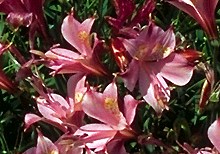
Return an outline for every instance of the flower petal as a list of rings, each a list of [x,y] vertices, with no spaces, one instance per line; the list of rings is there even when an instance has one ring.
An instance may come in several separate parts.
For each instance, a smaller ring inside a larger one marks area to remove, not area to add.
[[[56,153],[58,154],[59,152],[58,148],[57,148],[51,140],[46,137],[45,137],[39,132],[38,131],[38,136],[36,150],[36,154],[45,153],[53,153],[57,154]]]
[[[114,140],[109,142],[107,145],[107,150],[109,154],[128,154],[126,151],[124,144],[124,141],[119,139],[118,140]]]
[[[131,124],[133,121],[136,114],[136,110],[137,106],[139,103],[140,102],[136,100],[130,95],[126,95],[124,98],[124,114],[127,121],[128,125],[132,125]]]
[[[90,47],[89,39],[90,31],[95,19],[93,18],[86,19],[83,23],[79,23],[72,15],[68,15],[64,20],[61,29],[63,36],[66,40],[68,42],[82,54],[88,56],[90,56],[92,52],[91,45]]]
[[[90,147],[88,148],[93,148],[104,149],[105,145],[114,137],[117,132],[116,130],[112,129],[113,128],[109,126],[104,124],[88,124],[86,125],[81,127],[73,134],[76,135],[81,135],[81,137],[82,141],[86,143],[86,146]]]
[[[129,63],[129,67],[126,72],[122,73],[121,76],[124,83],[126,87],[127,88],[131,91],[133,91],[138,79],[139,73],[139,62],[135,60],[132,60],[130,64]]]
[[[41,119],[42,121],[42,118],[35,114],[27,113],[29,114],[26,114],[24,119],[25,125],[25,127],[24,131],[26,131],[30,126],[36,122],[40,121]]]
[[[168,57],[156,63],[154,63],[152,67],[158,68],[162,68],[161,69],[157,71],[159,72],[160,71],[161,76],[162,76],[173,83],[177,85],[182,86],[188,83],[190,80],[193,74],[194,67],[188,64],[188,62],[184,57],[179,54],[172,53],[169,57]]]
[[[208,136],[210,140],[217,150],[220,152],[220,119],[217,120],[213,122],[215,123],[212,123],[208,130]]]
[[[146,70],[141,69],[141,71],[139,79],[139,85],[140,91],[145,101],[151,106],[152,106],[156,113],[161,114],[164,109],[168,109],[167,102],[169,101],[170,93],[168,86],[164,80],[160,75],[160,74],[155,75],[154,73],[146,72]],[[150,66],[148,66],[149,68],[147,69],[151,70]]]
[[[67,90],[69,102],[71,107],[70,108],[75,111],[77,110],[81,110],[81,102],[86,91],[87,91],[87,87],[86,89],[85,84],[86,76],[85,76],[82,74],[74,74],[76,75],[72,75],[68,80],[67,85]],[[80,107],[77,107],[78,106]]]
[[[115,128],[116,129],[124,129],[126,125],[126,121],[122,114],[119,110],[117,99],[117,98],[111,96],[111,93],[108,97],[107,93],[105,98],[103,94],[91,91],[91,90],[86,93],[82,102],[83,111],[88,115]],[[113,94],[114,96],[114,92],[112,92]]]

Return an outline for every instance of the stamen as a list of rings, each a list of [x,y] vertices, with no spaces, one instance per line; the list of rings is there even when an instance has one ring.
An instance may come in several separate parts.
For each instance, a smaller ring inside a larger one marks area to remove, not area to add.
[[[111,113],[115,115],[119,115],[120,113],[117,102],[117,100],[113,98],[106,98],[104,102],[104,105],[105,109],[109,110]]]

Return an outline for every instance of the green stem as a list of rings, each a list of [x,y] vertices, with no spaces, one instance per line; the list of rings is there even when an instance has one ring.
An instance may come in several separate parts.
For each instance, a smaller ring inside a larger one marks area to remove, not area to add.
[[[214,71],[214,79],[215,83],[217,83],[219,79],[220,68],[219,65],[220,67],[219,56],[219,47],[220,45],[218,40],[216,39],[211,41],[211,45],[213,46],[213,63],[212,63]]]

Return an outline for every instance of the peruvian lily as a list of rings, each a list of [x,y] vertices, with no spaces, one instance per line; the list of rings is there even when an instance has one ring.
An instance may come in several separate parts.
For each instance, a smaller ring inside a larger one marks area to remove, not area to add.
[[[138,80],[139,80],[139,86],[140,92],[147,103],[159,114],[165,109],[169,109],[167,104],[170,98],[170,90],[165,80],[165,79],[175,84],[180,86],[184,85],[188,83],[192,76],[193,70],[193,66],[189,65],[186,58],[180,54],[173,52],[175,47],[175,36],[171,27],[166,31],[164,31],[153,23],[150,23],[146,28],[142,30],[140,34],[134,39],[126,39],[122,40],[125,47],[130,54],[133,58],[126,72],[121,75],[126,87],[131,91],[133,90]]]
[[[25,151],[23,154],[44,154],[42,153],[49,154],[59,154],[59,151],[55,144],[49,139],[47,137],[43,136],[43,134],[42,133],[38,131],[38,134],[37,143],[36,147],[33,147]]]
[[[132,37],[135,35],[136,35],[136,31],[133,28],[139,24],[140,24],[147,21],[148,22],[150,15],[153,11],[155,7],[155,1],[153,0],[149,0],[144,3],[138,10],[137,9],[135,5],[134,0],[113,0],[113,5],[114,5],[117,16],[117,18],[115,18],[108,16],[106,18],[108,22],[114,29],[114,30],[120,34],[121,34]],[[135,16],[131,16],[134,15],[135,13]],[[137,11],[135,12],[136,9]]]
[[[91,28],[93,24],[95,19],[92,17],[87,19],[81,23],[76,20],[72,15],[72,13],[66,17],[63,22],[61,29],[62,34],[65,40],[75,48],[79,53],[66,49],[58,47],[54,47],[49,50],[49,51],[45,53],[45,59],[48,61],[47,66],[56,71],[53,73],[77,73],[82,72],[86,74],[90,74],[91,73],[101,75],[105,74],[94,52],[94,51],[100,44],[101,46],[103,42],[99,41],[96,37],[96,35],[94,35],[94,40],[93,49],[91,39],[92,35],[90,35]]]
[[[54,143],[48,138],[44,136],[43,135],[39,130],[38,132],[38,136],[37,143],[36,147],[33,147],[25,151],[23,154],[83,154],[83,150],[82,146],[80,146],[81,143],[80,138],[77,137],[72,135],[65,134],[63,135]],[[93,154],[93,152],[88,149],[86,149],[86,154]]]
[[[139,102],[129,95],[124,96],[124,112],[122,113],[119,109],[117,92],[117,88],[114,82],[107,86],[103,93],[99,93],[91,90],[87,91],[82,101],[82,107],[84,112],[89,116],[103,123],[98,123],[88,124],[81,127],[73,134],[76,135],[80,135],[82,140],[89,149],[95,149],[95,152],[105,150],[107,145],[107,149],[113,153],[117,153],[122,154],[126,153],[124,146],[123,147],[124,140],[131,138],[135,138],[135,133],[130,126],[134,119],[136,111],[136,108]],[[118,149],[113,148],[118,146]],[[108,148],[108,144],[111,145]]]
[[[201,26],[206,32],[209,36],[209,37],[214,39],[218,37],[217,33],[217,29],[215,19],[215,11],[218,1],[219,0],[168,0],[169,3],[175,6],[181,10],[185,12],[195,19]]]
[[[48,40],[48,38],[46,30],[46,23],[43,12],[43,6],[44,0],[34,0],[36,1],[30,0],[2,0],[0,3],[0,12],[6,13],[8,16],[7,15],[7,20],[10,24],[16,28],[20,26],[23,26],[30,27],[29,34],[30,45],[31,49],[33,48],[34,38],[36,31],[40,32],[43,36],[44,38]]]
[[[80,75],[82,74],[76,74],[78,75],[74,75],[69,79],[68,86],[68,99],[65,99],[61,96],[57,94],[53,93],[44,93],[40,88],[38,91],[40,90],[40,96],[36,98],[36,100],[39,112],[41,113],[43,117],[39,117],[38,115],[32,114],[30,113],[25,115],[25,129],[28,129],[32,124],[41,120],[47,123],[49,123],[57,127],[64,132],[68,131],[68,128],[72,128],[73,133],[75,131],[74,130],[82,125],[82,121],[84,114],[81,110],[80,103],[81,99],[87,88],[83,87],[83,86],[85,82],[85,76]]]

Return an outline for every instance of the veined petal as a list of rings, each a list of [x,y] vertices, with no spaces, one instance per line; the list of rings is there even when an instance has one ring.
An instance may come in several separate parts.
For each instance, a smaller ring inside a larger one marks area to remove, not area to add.
[[[61,124],[62,122],[62,120],[66,120],[68,112],[67,112],[70,108],[69,104],[67,102],[62,96],[52,93],[47,95],[48,97],[49,98],[44,98],[38,97],[36,101],[37,101],[38,108],[40,112],[45,118]]]
[[[220,152],[220,119],[217,120],[213,122],[215,123],[212,123],[208,130],[208,136],[210,140],[217,150]]]
[[[173,83],[177,85],[182,86],[188,83],[190,80],[193,74],[194,67],[188,64],[188,62],[184,57],[179,54],[172,53],[170,56],[157,62],[153,64],[152,63],[152,68],[153,66],[156,70],[158,67],[158,72],[160,72],[161,76],[162,76]]]
[[[42,118],[35,114],[27,113],[29,114],[26,114],[24,119],[25,125],[25,130],[23,131],[26,131],[30,126],[36,122],[40,121],[41,119],[42,121]]]
[[[50,50],[45,53],[45,55],[48,59],[53,60],[69,60],[69,61],[80,58],[80,55],[79,54],[67,49],[59,48],[54,48]]]
[[[64,110],[66,110],[70,107],[67,101],[61,96],[57,94],[53,93],[49,94],[50,99],[53,103],[57,103],[57,105],[58,105]]]
[[[168,108],[167,104],[170,98],[170,92],[168,86],[164,80],[160,75],[160,74],[155,75],[153,72],[146,72],[146,70],[141,69],[141,71],[139,79],[139,85],[140,91],[145,101],[151,106],[152,106],[155,111],[159,114],[161,114],[164,109],[168,109]],[[146,68],[150,70],[151,70],[150,66],[147,66],[150,68]]]
[[[90,90],[86,93],[82,102],[82,107],[84,112],[88,115],[94,118],[111,126],[119,130],[124,129],[126,126],[126,121],[122,114],[119,110],[117,99],[118,98],[110,97],[104,97],[103,94],[95,92],[94,92]]]
[[[208,34],[211,38],[216,38],[217,36],[217,30],[215,20],[215,11],[218,1],[219,0],[169,0],[167,1],[181,10],[185,12],[195,19],[202,27]]]
[[[131,56],[135,58],[136,54],[136,53],[138,50],[138,45],[139,45],[137,41],[135,40],[137,39],[123,39],[122,41],[124,46]]]
[[[57,113],[53,110],[43,105],[39,104],[38,103],[38,108],[40,112],[43,116],[43,117],[47,119],[55,122],[61,124],[63,123],[62,120],[59,119],[59,116],[57,116]]]
[[[85,77],[84,75],[79,73],[80,74],[76,74],[72,76],[68,79],[67,85],[67,89],[68,97],[70,104],[71,107],[70,108],[75,111],[77,110],[81,110],[81,103],[84,95],[87,90],[87,88],[85,86],[86,75]]]
[[[45,137],[39,132],[38,131],[38,136],[36,150],[36,154],[44,153],[59,154],[59,150],[58,149],[51,140],[46,137]]]
[[[82,54],[86,56],[90,56],[92,52],[91,43],[90,45],[89,39],[90,31],[95,19],[93,18],[86,19],[82,24],[77,21],[72,15],[68,15],[64,20],[61,29],[63,36],[66,40],[68,42]]]
[[[133,121],[136,114],[136,110],[137,106],[139,103],[140,102],[136,100],[130,95],[126,95],[124,98],[124,114],[127,121],[128,125],[132,125],[131,124]]]
[[[107,125],[103,124],[88,124],[86,125],[81,127],[73,134],[76,135],[81,135],[82,137],[81,136],[82,141],[86,143],[86,147],[87,146],[90,148],[97,148],[101,150],[103,148],[104,150],[105,145],[114,137],[117,132],[116,130],[115,130],[111,127]]]
[[[113,82],[109,84],[105,89],[103,93],[103,96],[109,98],[113,98],[117,100],[118,96],[117,91],[117,87],[115,83]]]
[[[128,154],[126,151],[124,144],[124,141],[120,139],[116,140],[114,140],[110,141],[107,145],[107,150],[109,154]]]
[[[166,31],[157,26],[152,22],[151,21],[147,28],[146,26],[140,34],[136,39],[132,39],[128,40],[124,39],[123,42],[124,45],[127,50],[133,58],[138,60],[145,61],[153,61],[162,59],[166,57],[171,53],[174,51],[175,43],[175,36],[173,32],[172,28],[170,28]]]
[[[122,73],[121,76],[124,83],[126,87],[127,88],[131,91],[133,91],[138,79],[139,73],[139,62],[137,60],[133,59],[129,65],[129,67],[126,72]]]

